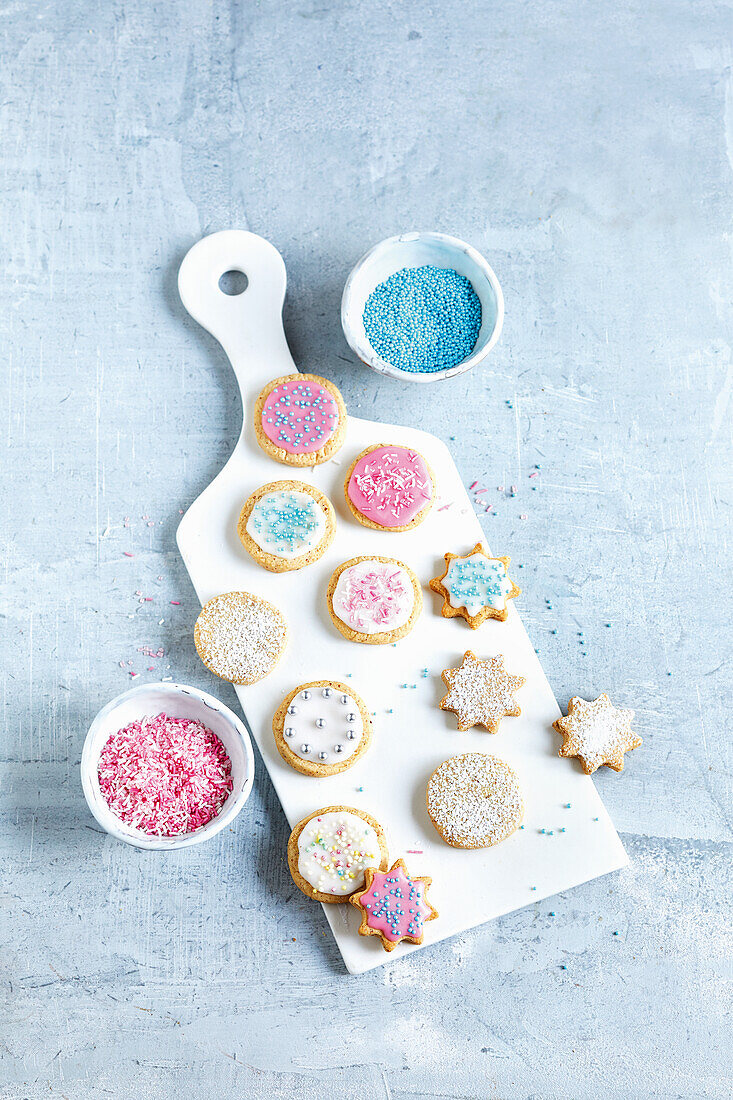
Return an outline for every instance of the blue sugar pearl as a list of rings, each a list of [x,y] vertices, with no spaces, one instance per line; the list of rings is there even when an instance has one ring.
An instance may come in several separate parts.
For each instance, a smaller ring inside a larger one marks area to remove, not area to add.
[[[369,296],[364,306],[363,321],[367,338],[378,355],[392,366],[410,373],[431,373],[453,367],[472,354],[480,330],[482,317],[481,303],[470,281],[455,270],[426,266],[402,269],[377,286]]]

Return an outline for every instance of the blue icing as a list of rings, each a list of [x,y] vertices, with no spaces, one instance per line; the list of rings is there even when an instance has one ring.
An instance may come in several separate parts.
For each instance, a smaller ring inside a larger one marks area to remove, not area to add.
[[[247,532],[262,550],[275,555],[288,558],[298,557],[318,545],[325,532],[325,520],[322,508],[315,499],[305,492],[290,490],[270,492],[262,497],[254,506],[246,526]]]
[[[477,553],[466,558],[453,559],[443,583],[449,594],[449,602],[453,608],[465,607],[470,615],[477,615],[483,607],[489,607],[501,610],[506,606],[506,597],[512,586],[502,562]]]

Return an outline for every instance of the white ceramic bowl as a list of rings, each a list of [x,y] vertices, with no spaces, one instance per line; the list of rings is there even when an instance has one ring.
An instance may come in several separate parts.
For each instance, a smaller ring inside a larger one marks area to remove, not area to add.
[[[341,314],[342,327],[349,346],[364,363],[379,373],[403,380],[424,383],[452,377],[470,369],[484,359],[498,340],[503,325],[504,311],[503,295],[496,275],[482,255],[466,242],[444,234],[413,232],[389,238],[376,245],[361,258],[348,277],[342,297]],[[401,269],[425,265],[453,269],[470,280],[481,303],[483,320],[472,354],[453,367],[433,372],[410,372],[394,367],[379,356],[369,342],[363,325],[363,312],[366,301],[376,286]]]
[[[244,805],[251,791],[254,775],[254,757],[248,732],[239,718],[227,707],[212,696],[195,688],[172,683],[153,683],[134,687],[112,700],[97,714],[86,736],[81,759],[81,780],[86,800],[95,819],[111,835],[140,848],[152,850],[172,850],[197,844],[212,837],[232,822]],[[146,716],[152,717],[162,712],[171,717],[200,720],[220,738],[231,760],[233,788],[217,817],[196,831],[173,837],[154,837],[128,825],[113,814],[103,796],[98,782],[98,763],[101,750],[111,734]]]

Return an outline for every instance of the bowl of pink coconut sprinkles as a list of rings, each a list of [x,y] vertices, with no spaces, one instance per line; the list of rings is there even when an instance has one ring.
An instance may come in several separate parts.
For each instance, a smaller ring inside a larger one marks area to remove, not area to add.
[[[251,792],[255,762],[247,730],[235,714],[211,695],[184,685],[161,683],[136,687],[113,700],[96,717],[86,737],[81,763],[82,783],[89,806],[98,823],[111,835],[142,848],[164,850],[188,846],[210,838],[233,821]]]

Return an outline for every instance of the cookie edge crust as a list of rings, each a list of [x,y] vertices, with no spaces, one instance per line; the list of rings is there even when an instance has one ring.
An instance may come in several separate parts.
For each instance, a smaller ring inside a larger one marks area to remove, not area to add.
[[[500,726],[503,719],[507,717],[521,717],[521,707],[516,700],[516,694],[527,682],[526,678],[508,672],[504,665],[504,654],[496,654],[501,658],[503,670],[506,676],[510,676],[523,682],[510,690],[515,702],[515,709],[502,715],[490,725],[483,722],[475,722],[468,725],[462,723],[459,713],[451,707],[444,705],[452,689],[450,684],[446,678],[446,673],[456,669],[444,669],[440,674],[447,691],[439,703],[439,709],[455,715],[457,722],[457,728],[459,732],[466,732],[472,729],[482,728],[492,735],[497,735],[500,731]],[[484,658],[479,658],[470,650],[466,650],[461,660],[460,668],[469,656],[475,661],[488,660]]]
[[[426,807],[428,815],[436,831],[443,841],[450,847],[462,850],[481,850],[497,846],[502,843],[516,833],[523,821],[526,810],[526,802],[524,793],[515,770],[499,757],[491,753],[460,753],[443,761],[434,769],[429,778],[426,787]],[[448,839],[441,830],[430,810],[429,795],[431,781],[440,768],[450,761],[468,755],[476,755],[489,756],[498,761],[510,770],[515,779],[521,802],[521,811],[518,816],[516,824],[513,829],[499,840],[486,844],[462,844]]]
[[[254,428],[259,446],[267,455],[281,464],[296,467],[308,467],[321,464],[327,461],[341,449],[345,439],[347,416],[346,406],[340,391],[330,380],[314,374],[297,372],[274,378],[261,390],[255,402],[254,415]],[[339,412],[339,422],[335,433],[319,450],[300,454],[294,454],[276,446],[265,434],[261,424],[263,406],[268,396],[277,385],[296,379],[300,381],[306,380],[320,384],[329,392],[336,402]]]
[[[365,448],[354,460],[348,470],[343,486],[346,503],[354,519],[363,526],[372,529],[381,531],[399,533],[407,531],[421,524],[433,508],[436,497],[436,481],[433,469],[423,454],[415,448],[408,448],[419,455],[425,463],[430,477],[433,491],[430,501],[424,505],[409,524],[391,527],[382,525],[370,520],[358,510],[350,499],[348,491],[350,480],[356,465],[359,461],[372,451],[384,447],[396,446],[405,447],[403,443],[390,444],[386,443],[375,443]]]
[[[299,685],[285,697],[273,716],[272,727],[276,746],[284,762],[303,775],[316,778],[326,777],[340,773],[352,767],[366,752],[370,746],[372,738],[372,724],[371,717],[361,696],[352,688],[338,681],[320,680]],[[300,692],[307,688],[317,688],[330,687],[349,695],[358,706],[362,718],[363,734],[360,743],[353,755],[344,762],[331,765],[320,765],[310,761],[305,761],[292,752],[284,737],[284,727],[288,707]]]
[[[510,557],[496,556],[491,555],[482,543],[478,542],[467,554],[459,554],[448,552],[444,553],[445,565],[443,573],[429,581],[428,585],[431,590],[442,597],[444,601],[441,611],[441,615],[446,618],[462,617],[472,629],[476,629],[488,619],[492,619],[504,622],[508,619],[509,611],[508,601],[521,595],[521,590],[509,575],[509,569]],[[507,578],[512,584],[512,588],[505,598],[505,605],[504,610],[484,607],[475,615],[471,615],[463,605],[457,609],[450,604],[450,593],[442,582],[447,575],[451,562],[456,559],[469,557],[480,552],[488,559],[501,561],[504,565]]]
[[[259,565],[271,572],[280,573],[298,570],[318,561],[330,546],[335,536],[336,524],[335,510],[329,498],[318,488],[307,483],[289,479],[266,483],[249,495],[241,509],[237,523],[237,531],[243,547]],[[286,559],[262,550],[245,529],[255,505],[268,493],[287,490],[304,492],[312,497],[322,510],[326,523],[325,534],[317,546],[296,558]]]
[[[361,913],[361,923],[357,930],[359,935],[380,937],[384,950],[391,952],[402,942],[420,945],[424,942],[424,925],[429,921],[435,919],[439,916],[438,911],[427,898],[427,892],[433,881],[431,876],[410,876],[403,859],[401,858],[393,863],[386,873],[390,873],[400,866],[411,882],[422,882],[426,885],[423,900],[431,911],[429,916],[425,917],[423,923],[423,933],[419,938],[410,936],[401,936],[399,940],[394,941],[390,940],[380,931],[369,926],[367,920],[369,915],[360,903],[362,897],[368,893],[372,886],[375,870],[370,868],[365,871],[365,885],[363,889],[356,892],[349,896],[349,902]]]
[[[420,581],[412,568],[399,559],[381,555],[363,555],[345,561],[335,569],[330,578],[326,593],[326,599],[330,615],[335,627],[348,640],[363,644],[389,644],[401,639],[411,632],[422,610],[423,601]],[[363,561],[377,561],[387,564],[395,564],[407,572],[412,582],[414,597],[413,607],[409,620],[399,628],[386,633],[369,635],[352,629],[338,617],[333,608],[333,595],[341,573],[346,569]]]
[[[304,828],[314,817],[331,812],[347,812],[358,816],[373,828],[377,836],[382,857],[378,869],[385,872],[389,865],[389,854],[383,827],[366,811],[343,805],[332,805],[317,810],[309,814],[294,826],[288,841],[287,854],[289,869],[294,882],[301,892],[311,899],[329,904],[338,904],[348,902],[351,894],[336,895],[315,890],[300,873],[298,869],[298,840]],[[363,893],[363,887],[355,888]]]
[[[289,635],[289,630],[287,622],[282,612],[268,600],[245,590],[232,590],[228,592],[215,594],[202,606],[194,626],[194,643],[198,656],[207,669],[223,681],[240,686],[247,686],[259,682],[272,673],[279,663],[287,646]],[[279,621],[282,627],[282,642],[278,653],[270,669],[262,676],[249,679],[230,679],[215,669],[208,661],[204,655],[200,646],[200,632],[199,623],[202,615],[209,603],[215,599],[231,595],[246,595],[269,607]]]

